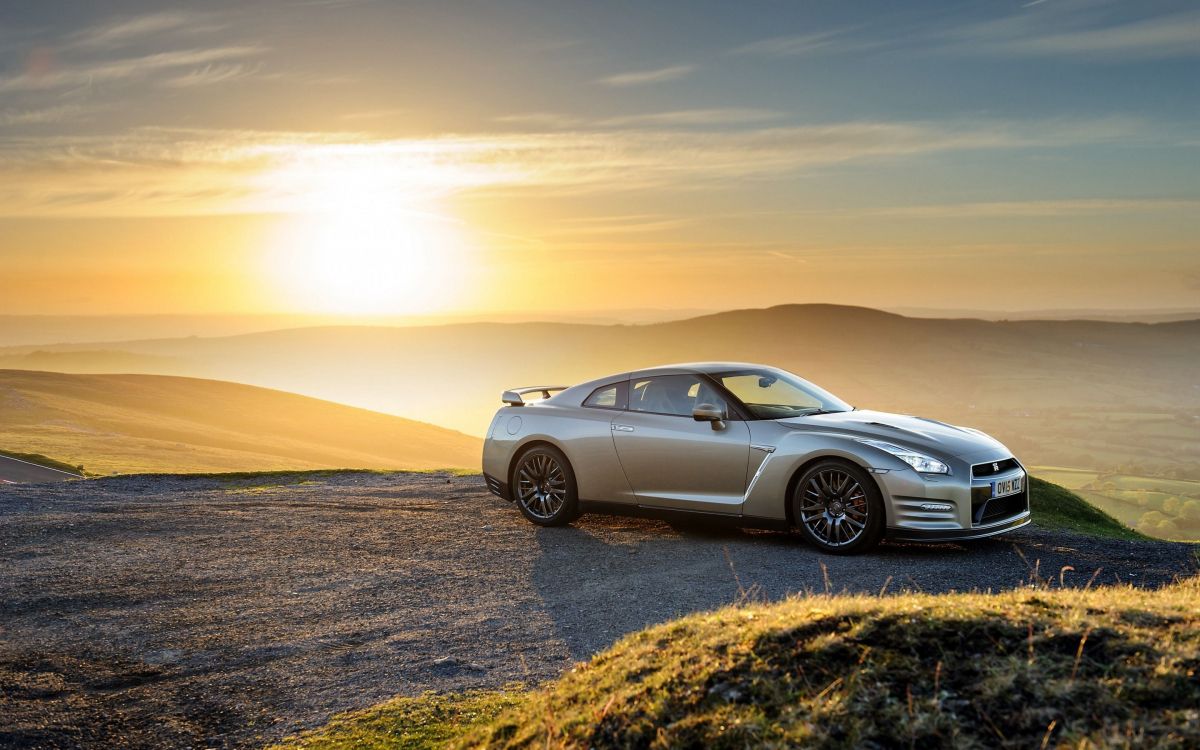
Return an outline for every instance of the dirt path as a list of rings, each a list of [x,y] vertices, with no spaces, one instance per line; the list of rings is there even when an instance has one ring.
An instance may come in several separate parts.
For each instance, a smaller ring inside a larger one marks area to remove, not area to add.
[[[134,477],[42,486],[0,486],[0,747],[251,747],[323,721],[332,713],[371,704],[394,694],[542,681],[634,630],[682,614],[729,604],[744,594],[769,599],[826,587],[856,591],[1003,589],[1029,580],[1032,567],[1057,581],[1061,570],[1067,585],[1084,585],[1097,569],[1096,584],[1160,585],[1196,565],[1190,546],[1166,543],[1102,541],[1030,530],[968,546],[886,545],[868,557],[838,558],[821,555],[792,536],[767,532],[676,528],[656,522],[590,515],[568,529],[539,529],[525,522],[511,506],[485,493],[479,477],[339,474],[302,484],[268,486],[204,479]]]

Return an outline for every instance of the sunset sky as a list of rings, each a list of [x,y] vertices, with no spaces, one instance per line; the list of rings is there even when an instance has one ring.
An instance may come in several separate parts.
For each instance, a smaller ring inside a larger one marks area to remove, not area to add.
[[[1193,2],[1062,0],[946,2],[358,2],[346,0],[247,3],[9,2],[0,5],[0,313],[329,313],[334,314],[563,313],[639,308],[722,309],[796,302],[991,309],[1200,307],[1200,6]]]

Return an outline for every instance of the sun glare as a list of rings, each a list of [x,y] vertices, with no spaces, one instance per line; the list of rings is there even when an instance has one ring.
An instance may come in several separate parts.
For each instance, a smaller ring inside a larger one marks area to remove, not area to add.
[[[324,171],[308,172],[301,210],[284,221],[269,258],[268,273],[285,296],[288,307],[309,312],[354,315],[424,314],[452,308],[459,302],[468,250],[460,223],[413,194],[415,185],[404,185],[404,173],[381,166],[350,168],[340,165]]]

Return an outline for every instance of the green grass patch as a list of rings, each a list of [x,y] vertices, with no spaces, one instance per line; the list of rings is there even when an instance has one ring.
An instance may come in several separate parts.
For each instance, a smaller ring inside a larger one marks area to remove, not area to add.
[[[3,456],[20,460],[45,467],[74,474],[81,476],[87,475],[82,465],[73,465],[49,457],[38,453],[24,453],[2,450],[0,450],[0,456]]]
[[[318,750],[355,747],[566,748],[929,747],[1200,747],[1200,579],[1189,579],[1158,591],[1119,586],[1086,590],[1025,588],[1000,594],[823,595],[795,598],[771,605],[733,607],[687,617],[632,634],[554,682],[529,693],[502,691],[406,698],[336,718],[328,727],[288,741],[282,746]]]
[[[272,750],[372,750],[377,749],[404,750],[443,747],[450,741],[477,727],[490,724],[503,712],[515,708],[525,695],[518,686],[498,691],[473,691],[461,694],[429,694],[414,698],[396,698],[368,709],[338,715],[323,728],[284,740]]]
[[[1041,528],[1069,530],[1103,537],[1132,540],[1140,540],[1148,538],[1069,490],[1035,477],[1030,477],[1030,506],[1034,523]]]

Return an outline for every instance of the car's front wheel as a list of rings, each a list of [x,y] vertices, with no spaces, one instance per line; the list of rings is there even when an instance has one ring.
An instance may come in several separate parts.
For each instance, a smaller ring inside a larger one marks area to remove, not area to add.
[[[552,446],[540,445],[529,449],[520,455],[513,469],[512,485],[514,498],[523,515],[533,523],[543,526],[559,526],[571,523],[579,514],[579,504],[575,479],[570,464],[562,452]]]
[[[808,541],[821,550],[836,554],[851,554],[864,551],[876,546],[883,535],[886,523],[881,494],[876,484],[862,469],[847,462],[829,459],[806,470],[797,483],[791,499],[794,522]]]

